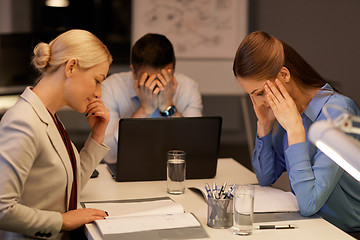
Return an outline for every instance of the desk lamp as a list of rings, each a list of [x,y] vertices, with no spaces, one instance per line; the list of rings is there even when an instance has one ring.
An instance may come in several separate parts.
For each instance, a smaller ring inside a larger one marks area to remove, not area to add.
[[[360,123],[360,117],[351,115],[342,108],[335,105],[325,105],[323,108],[324,114],[329,118],[326,120],[320,120],[311,125],[308,135],[311,142],[312,142],[323,152],[358,181],[360,181],[360,142],[353,137],[344,133],[351,133],[360,134],[360,128],[355,125]],[[332,119],[327,112],[327,108],[336,108],[343,113],[335,119]]]

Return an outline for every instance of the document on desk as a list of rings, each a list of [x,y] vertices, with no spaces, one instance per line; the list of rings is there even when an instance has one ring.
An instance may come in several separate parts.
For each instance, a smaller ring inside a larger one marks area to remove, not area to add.
[[[282,190],[267,186],[254,185],[255,189],[254,204],[254,213],[275,212],[295,212],[299,211],[298,204],[295,195],[291,192],[286,192]],[[204,186],[198,184],[188,188],[192,190],[200,191],[205,200],[207,201],[207,194]],[[234,184],[228,184],[228,186],[232,186]]]
[[[151,199],[151,201],[120,201],[98,202],[90,202],[84,203],[86,208],[93,208],[100,209],[106,211],[109,215],[109,219],[114,218],[123,217],[138,216],[153,215],[157,215],[173,213],[184,213],[184,210],[181,204],[176,203],[169,198],[158,198],[154,199]]]
[[[83,207],[101,209],[107,212],[110,216],[103,220],[96,220],[95,222],[104,239],[111,239],[120,234],[130,234],[139,232],[150,231],[152,235],[156,230],[160,231],[176,229],[175,234],[183,229],[191,229],[190,230],[185,230],[185,234],[181,233],[185,236],[192,233],[194,231],[198,233],[199,238],[208,237],[198,220],[190,213],[185,213],[183,207],[168,197],[164,197],[160,198],[142,199],[113,201],[89,202],[81,203]]]
[[[141,216],[123,217],[100,220],[95,221],[103,235],[110,234],[117,234],[135,232],[164,229],[184,228],[189,227],[198,227],[201,225],[194,216],[190,213],[179,213],[177,214],[151,215]]]
[[[298,202],[297,204],[296,196],[292,192],[288,192],[268,186],[263,187],[259,185],[255,185],[254,208],[254,212],[294,212],[299,211]]]

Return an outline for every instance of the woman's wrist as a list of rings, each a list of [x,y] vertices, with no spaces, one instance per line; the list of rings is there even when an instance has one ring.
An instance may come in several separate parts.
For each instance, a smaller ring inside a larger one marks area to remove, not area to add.
[[[306,142],[306,137],[305,130],[302,124],[301,127],[297,128],[287,131],[288,139],[288,145],[290,146],[294,144],[302,142]]]
[[[105,138],[105,135],[103,134],[96,134],[92,132],[91,134],[91,138],[97,142],[97,143],[101,145],[103,142]]]
[[[273,123],[271,124],[261,124],[258,120],[257,125],[257,134],[259,138],[263,137],[267,135],[271,132],[273,127]]]

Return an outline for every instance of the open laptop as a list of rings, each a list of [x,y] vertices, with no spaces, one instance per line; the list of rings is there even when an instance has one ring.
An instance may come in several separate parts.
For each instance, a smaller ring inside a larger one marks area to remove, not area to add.
[[[109,169],[116,181],[123,182],[132,181],[166,180],[167,151],[172,150],[184,150],[186,153],[186,179],[192,179],[211,178],[215,177],[217,165],[221,132],[222,121],[222,117],[186,117],[182,118],[154,118],[132,119],[121,119],[119,122],[118,149],[117,162],[112,164],[108,164]]]

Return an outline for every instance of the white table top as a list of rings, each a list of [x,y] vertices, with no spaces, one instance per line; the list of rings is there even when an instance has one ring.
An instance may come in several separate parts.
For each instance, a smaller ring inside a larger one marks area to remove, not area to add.
[[[166,181],[128,182],[116,182],[111,176],[105,164],[100,164],[97,168],[99,174],[98,178],[90,179],[81,194],[80,201],[84,202],[91,201],[116,200],[161,197],[167,196],[183,206],[186,212],[191,212],[196,216],[210,237],[210,239],[239,239],[241,236],[234,235],[232,229],[214,229],[207,226],[207,204],[201,196],[187,189],[183,195],[171,195],[166,192]],[[254,230],[252,235],[245,237],[248,239],[290,239],[294,240],[299,239],[355,239],[350,236],[336,227],[321,218],[311,218],[301,217],[299,213],[271,213],[263,215],[259,215],[255,214],[255,226],[261,224],[279,224],[277,225],[292,224],[299,227],[295,229],[277,230]],[[254,184],[258,183],[255,174],[234,160],[232,159],[219,159],[216,177],[212,179],[206,179],[186,180],[186,186],[203,186],[206,182],[210,184],[215,183],[219,185],[225,182],[230,183],[242,184],[247,183]],[[100,234],[94,224],[87,224],[86,229],[89,239],[102,239]]]

